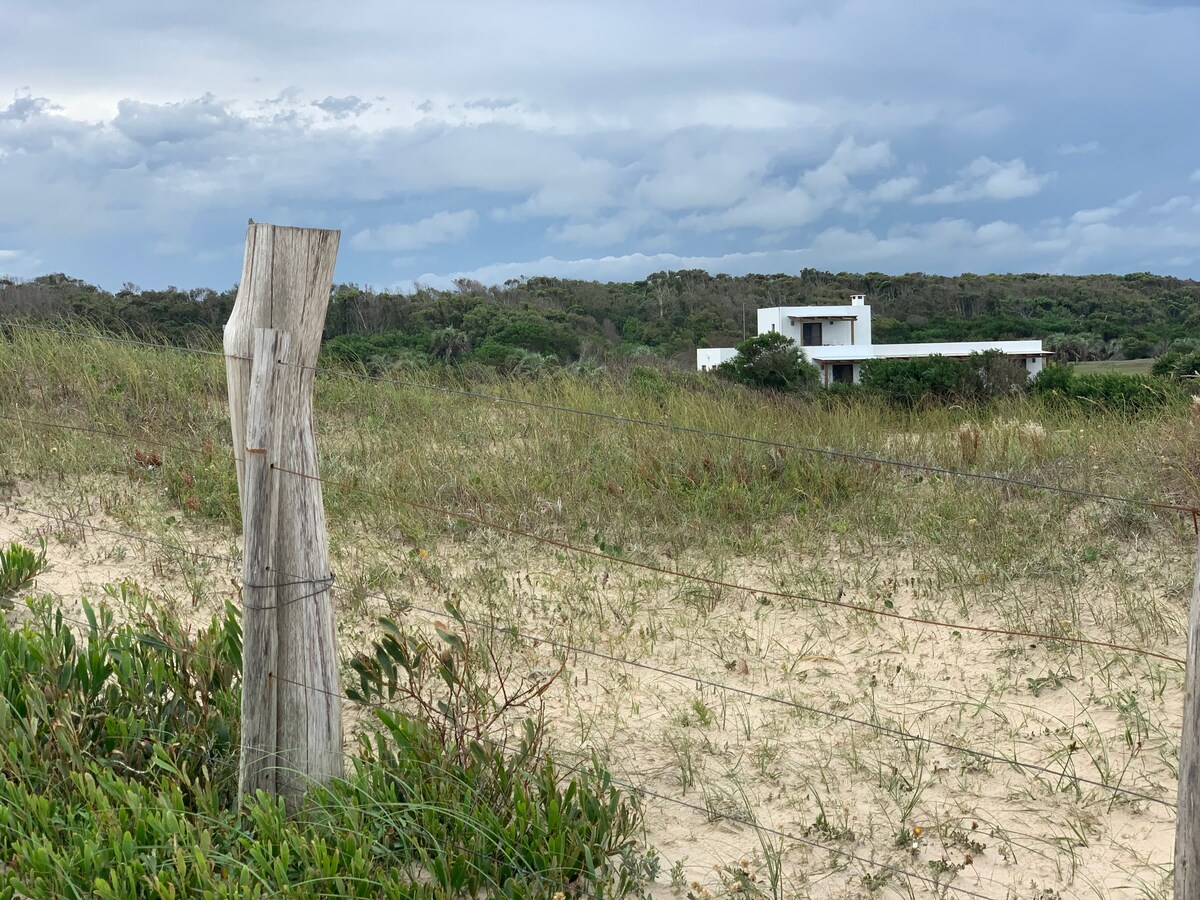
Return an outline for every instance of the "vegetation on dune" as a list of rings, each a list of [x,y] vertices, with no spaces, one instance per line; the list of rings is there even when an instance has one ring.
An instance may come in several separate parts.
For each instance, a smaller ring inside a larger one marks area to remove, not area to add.
[[[15,735],[0,758],[0,883],[19,896],[187,896],[310,896],[573,896],[640,891],[658,864],[636,841],[648,825],[608,772],[702,808],[693,857],[712,828],[746,857],[711,874],[733,896],[778,895],[790,872],[852,891],[889,884],[921,897],[901,872],[965,879],[989,893],[1025,890],[1041,860],[1063,867],[1038,883],[1071,884],[1077,861],[1126,854],[1109,837],[1157,827],[1156,811],[1073,781],[1073,773],[1171,797],[1181,679],[1170,663],[1055,640],[1076,636],[1177,653],[1191,575],[1192,521],[1175,513],[1032,489],[1022,481],[1189,504],[1200,498],[1200,428],[1186,391],[1166,379],[1116,379],[1054,366],[1028,391],[1015,391],[989,358],[878,367],[885,385],[786,393],[639,360],[598,373],[545,364],[502,370],[465,361],[461,332],[442,332],[434,365],[421,347],[405,373],[344,363],[317,376],[315,411],[341,623],[347,630],[346,692],[374,708],[345,779],[291,818],[262,797],[232,812],[240,648],[237,611],[226,607],[195,637],[132,586],[77,628],[39,600],[18,609],[0,631],[0,724]],[[96,521],[164,543],[114,542],[185,585],[182,606],[230,596],[227,574],[191,554],[199,543],[234,557],[238,507],[222,359],[14,329],[0,335],[0,413],[23,421],[0,447],[0,469],[14,485],[38,482],[47,544],[85,559],[104,551],[84,523]],[[808,707],[1062,768],[1062,778],[1044,779],[818,717]],[[830,849],[814,850],[721,825],[758,814]],[[629,659],[762,693],[770,702],[626,669]],[[624,569],[625,560],[756,587],[750,592]],[[570,653],[565,678],[554,641],[593,649],[616,662]],[[1049,635],[1044,641],[968,633],[971,625]],[[952,624],[936,631],[871,615],[874,610]],[[18,597],[29,592],[29,551],[14,558]],[[893,869],[847,866],[836,850],[847,849]],[[669,873],[683,894],[690,880],[680,856]],[[976,481],[937,472],[940,468],[990,476]],[[548,550],[513,532],[559,541]],[[909,399],[944,387],[939,403]],[[564,541],[608,557],[572,555]]]
[[[785,393],[795,393],[815,389],[819,383],[819,371],[808,360],[793,340],[777,332],[771,332],[745,340],[737,346],[737,356],[717,367],[717,372],[733,381],[749,386],[766,388]]]
[[[29,600],[23,624],[0,619],[0,872],[2,889],[17,896],[130,898],[137,897],[554,897],[558,892],[624,895],[637,890],[654,865],[636,846],[641,813],[597,762],[566,771],[545,751],[540,727],[528,721],[506,745],[501,728],[464,734],[439,726],[462,710],[481,716],[487,703],[475,678],[477,660],[459,656],[454,678],[466,691],[447,699],[444,714],[424,707],[422,717],[380,708],[374,726],[363,733],[344,780],[310,791],[306,806],[292,816],[265,794],[249,799],[245,809],[235,810],[241,665],[239,616],[231,606],[196,635],[129,586],[113,590],[107,606],[81,605],[86,622],[72,623],[45,600]]]
[[[1173,343],[1167,352],[1155,360],[1151,368],[1151,374],[1167,377],[1177,381],[1194,380],[1200,376],[1200,339],[1183,339]]]
[[[755,310],[761,307],[845,303],[851,293],[866,293],[873,308],[875,341],[889,342],[1041,338],[1061,362],[1155,357],[1167,351],[1176,340],[1200,337],[1200,282],[1147,274],[1072,276],[1027,274],[946,277],[914,273],[902,275],[832,273],[807,268],[795,275],[712,276],[700,270],[657,272],[638,282],[604,283],[542,277],[517,279],[492,287],[461,279],[452,291],[422,287],[405,294],[377,291],[351,284],[335,286],[325,332],[330,357],[382,367],[479,361],[512,372],[552,361],[565,365],[581,359],[600,361],[649,354],[692,366],[696,347],[734,346],[755,330]],[[85,321],[107,330],[175,343],[216,341],[233,304],[235,290],[184,289],[142,290],[131,284],[113,294],[64,275],[47,275],[22,283],[0,281],[0,315]]]
[[[876,392],[890,402],[911,406],[921,403],[968,403],[979,404],[1020,395],[1028,388],[1028,378],[1023,364],[1015,361],[998,351],[973,353],[966,361],[939,356],[911,359],[883,359],[869,360],[862,365],[862,386],[864,390]]]

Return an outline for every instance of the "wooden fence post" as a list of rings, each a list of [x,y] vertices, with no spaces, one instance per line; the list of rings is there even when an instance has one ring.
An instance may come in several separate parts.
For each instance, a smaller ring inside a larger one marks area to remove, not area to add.
[[[274,789],[294,810],[311,782],[324,783],[341,775],[343,758],[341,701],[327,538],[312,419],[312,390],[338,246],[339,232],[249,223],[244,266],[238,294],[224,333],[233,445],[241,459],[237,464],[246,550],[245,622],[254,629],[255,646],[245,644],[244,659],[243,746],[252,749],[251,769],[243,759],[243,790]],[[272,384],[272,401],[260,400],[258,406],[273,405],[274,415],[267,436],[248,434],[251,384],[255,377]],[[255,373],[256,331],[264,328],[287,334],[290,342],[261,333],[258,349],[265,361],[273,346],[279,357],[271,376]],[[273,533],[255,539],[247,529],[264,524],[263,502],[267,503],[266,522],[275,521]],[[261,465],[273,489],[260,496],[257,477],[252,474]],[[268,449],[266,454],[244,453],[246,449]]]
[[[278,704],[276,678],[278,637],[277,626],[278,596],[273,564],[274,544],[278,520],[277,474],[271,468],[279,453],[278,415],[280,362],[287,357],[291,336],[271,329],[255,329],[252,368],[249,388],[243,460],[243,493],[241,497],[243,520],[243,660],[241,750],[239,780],[239,808],[243,798],[260,790],[276,795],[280,768],[276,744]]]
[[[1177,800],[1177,818],[1174,863],[1174,900],[1193,900],[1200,897],[1200,705],[1200,572],[1200,537],[1198,537],[1197,560],[1189,615],[1186,658],[1185,691]]]

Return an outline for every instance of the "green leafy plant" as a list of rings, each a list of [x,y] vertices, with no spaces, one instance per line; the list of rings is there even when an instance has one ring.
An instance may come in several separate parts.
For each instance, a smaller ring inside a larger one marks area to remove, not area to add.
[[[543,678],[518,680],[500,661],[496,642],[515,639],[510,630],[488,625],[484,641],[474,640],[472,629],[456,605],[447,602],[444,607],[450,622],[435,622],[432,634],[401,626],[388,617],[379,620],[383,636],[368,650],[355,655],[349,665],[357,677],[357,686],[346,690],[351,699],[367,703],[406,703],[439,735],[444,751],[461,764],[470,760],[477,749],[489,740],[501,740],[509,733],[509,720],[513,713],[535,709],[535,717],[526,719],[524,728],[535,728],[531,749],[540,747],[541,719],[541,698],[562,672],[566,660]]]
[[[803,352],[791,338],[777,332],[770,332],[745,340],[737,346],[737,356],[717,367],[718,373],[734,381],[756,387],[768,388],[783,392],[796,392],[814,389],[819,384],[819,373],[816,367],[809,362]]]
[[[180,621],[130,587],[116,587],[108,597],[120,612],[82,602],[83,621],[72,622],[46,599],[30,601],[23,625],[0,624],[0,860],[5,889],[19,896],[95,896],[103,898],[324,896],[432,898],[490,896],[521,898],[638,893],[657,873],[657,857],[640,849],[641,811],[595,759],[566,770],[540,747],[541,734],[531,721],[509,745],[474,741],[460,760],[446,757],[446,731],[416,716],[380,709],[374,730],[364,733],[346,779],[311,789],[304,805],[290,816],[281,801],[260,793],[235,810],[242,636],[236,610],[230,606],[190,637]]]
[[[454,603],[444,604],[448,620],[435,622],[431,633],[380,619],[381,637],[349,662],[358,684],[346,691],[351,698],[369,704],[397,704],[416,713],[413,717],[378,708],[383,730],[362,738],[355,778],[368,782],[370,796],[387,798],[416,818],[395,829],[413,843],[409,850],[426,861],[433,877],[451,897],[479,884],[464,880],[469,870],[443,866],[438,853],[448,843],[461,842],[482,858],[506,860],[515,850],[510,843],[519,837],[521,869],[551,874],[565,884],[610,879],[621,896],[653,878],[656,866],[636,848],[634,838],[642,817],[635,800],[622,794],[595,756],[566,775],[546,747],[543,725],[543,696],[564,670],[565,661],[537,678],[519,680],[499,661],[498,644],[519,639],[509,630],[468,621]],[[489,876],[502,885],[512,878],[515,862],[502,864]],[[446,766],[453,778],[429,778],[428,765]],[[447,809],[470,810],[469,824],[445,815]],[[482,628],[482,640],[472,633]]]
[[[1200,374],[1200,341],[1193,339],[1184,339],[1173,342],[1168,350],[1153,363],[1150,371],[1154,375],[1168,378],[1178,381],[1195,381]]]
[[[11,608],[13,596],[32,584],[36,577],[50,568],[46,555],[46,542],[42,539],[39,552],[14,541],[8,548],[0,550],[0,608]]]

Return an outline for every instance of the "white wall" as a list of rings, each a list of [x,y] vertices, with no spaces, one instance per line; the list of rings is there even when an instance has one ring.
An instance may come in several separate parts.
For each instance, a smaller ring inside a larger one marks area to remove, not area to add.
[[[702,371],[707,371],[712,369],[724,362],[737,356],[737,350],[733,348],[699,348],[697,352],[697,370]]]
[[[794,340],[798,345],[803,346],[802,333],[803,322],[793,322],[790,317],[802,317],[822,324],[822,346],[839,346],[844,345],[863,346],[871,344],[871,307],[862,305],[847,306],[816,306],[767,308],[758,310],[758,333],[762,335],[774,330]],[[852,329],[849,321],[828,318],[853,316],[855,320]]]
[[[766,308],[757,310],[757,321],[758,319],[757,331],[758,335],[763,335],[773,331],[777,331],[785,333],[781,327],[782,315],[783,308],[777,307],[775,308]]]

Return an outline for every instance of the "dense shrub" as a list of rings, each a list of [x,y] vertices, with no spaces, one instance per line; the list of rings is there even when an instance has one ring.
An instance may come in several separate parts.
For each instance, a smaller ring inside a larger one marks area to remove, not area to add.
[[[769,332],[744,341],[737,346],[737,356],[717,367],[716,371],[725,377],[743,384],[786,392],[796,392],[814,389],[819,383],[819,371],[808,360],[793,340],[777,332]]]
[[[1131,415],[1159,408],[1180,400],[1183,395],[1179,388],[1167,381],[1149,376],[1111,372],[1098,372],[1080,373],[1071,365],[1050,365],[1041,371],[1032,386],[1033,392],[1049,399],[1094,406]]]
[[[117,625],[110,610],[81,603],[89,627],[81,638],[45,601],[30,605],[31,620],[20,628],[0,624],[0,732],[7,740],[0,763],[0,775],[6,778],[33,778],[65,781],[88,760],[133,780],[154,783],[163,767],[180,773],[185,785],[201,784],[228,801],[226,778],[238,739],[241,633],[231,608],[197,636],[189,638],[176,618],[151,608],[137,593],[121,587],[111,595],[141,626]]]
[[[523,355],[520,349],[489,338],[478,347],[473,356],[473,361],[505,370],[509,370],[515,367]]]
[[[1021,393],[1027,388],[1028,379],[1024,366],[999,351],[972,353],[966,361],[942,356],[907,359],[875,359],[862,364],[861,382],[865,387],[881,393],[891,402],[911,406],[921,402],[947,403],[952,402],[984,402]]]
[[[370,374],[383,374],[399,364],[414,365],[425,365],[432,339],[429,333],[409,334],[389,332],[384,334],[345,334],[332,338],[323,345],[321,353],[321,363],[327,365],[363,366]]]

